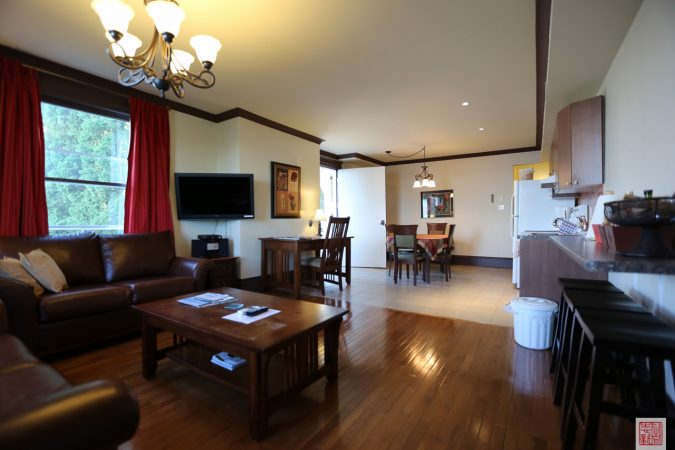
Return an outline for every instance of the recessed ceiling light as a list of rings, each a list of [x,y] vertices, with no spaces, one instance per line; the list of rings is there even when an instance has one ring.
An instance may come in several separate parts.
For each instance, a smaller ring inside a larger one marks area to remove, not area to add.
[[[485,129],[486,128],[482,127],[477,130],[481,132],[485,131]]]
[[[466,107],[470,105],[470,102],[468,101],[464,101],[460,104],[465,107]]]

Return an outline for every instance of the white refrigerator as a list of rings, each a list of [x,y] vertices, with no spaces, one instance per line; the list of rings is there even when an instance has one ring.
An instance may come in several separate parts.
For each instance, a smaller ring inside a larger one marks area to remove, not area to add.
[[[511,234],[513,246],[513,267],[512,282],[519,288],[520,270],[520,243],[519,236],[533,232],[545,232],[557,233],[557,228],[553,225],[556,218],[566,218],[574,204],[574,199],[562,198],[552,198],[552,188],[541,188],[542,183],[552,183],[554,179],[514,181],[514,191],[511,204]]]

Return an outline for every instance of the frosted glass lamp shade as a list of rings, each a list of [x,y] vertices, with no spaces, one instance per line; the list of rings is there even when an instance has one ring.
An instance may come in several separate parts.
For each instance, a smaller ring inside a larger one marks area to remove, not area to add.
[[[326,216],[324,210],[322,209],[316,209],[315,214],[313,220],[318,221],[322,221],[326,220]]]
[[[429,186],[429,182],[427,178],[424,178],[421,183],[422,187],[427,187]]]
[[[427,187],[435,188],[436,186],[435,180],[431,179],[429,180],[428,181]]]
[[[164,37],[165,34],[169,34],[174,38],[178,36],[180,30],[180,26],[185,17],[185,13],[178,4],[168,0],[153,0],[146,4],[146,10],[152,19],[158,32]]]
[[[198,58],[203,65],[206,62],[213,64],[216,60],[217,54],[223,45],[214,37],[207,35],[196,35],[190,39],[190,44],[196,52]]]
[[[119,0],[93,0],[91,4],[92,9],[98,14],[105,31],[115,31],[121,34],[125,34],[128,29],[129,23],[134,16],[134,10],[128,5]]]
[[[422,186],[421,182],[419,181],[421,180],[416,179],[413,184],[413,188],[421,188]]]
[[[190,66],[194,61],[194,56],[186,51],[178,50],[172,50],[172,60],[170,66],[171,72],[176,73],[184,73],[189,71]]]
[[[135,56],[137,50],[142,44],[141,40],[137,37],[130,33],[125,33],[122,37],[117,43],[118,44],[112,46],[112,50],[113,56],[118,57],[131,57]]]

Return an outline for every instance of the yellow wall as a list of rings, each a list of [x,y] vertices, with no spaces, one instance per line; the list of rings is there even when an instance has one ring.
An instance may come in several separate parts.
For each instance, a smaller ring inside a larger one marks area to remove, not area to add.
[[[513,180],[520,180],[519,173],[520,169],[530,168],[534,168],[534,174],[533,179],[537,180],[544,179],[549,177],[549,161],[544,162],[513,165]]]

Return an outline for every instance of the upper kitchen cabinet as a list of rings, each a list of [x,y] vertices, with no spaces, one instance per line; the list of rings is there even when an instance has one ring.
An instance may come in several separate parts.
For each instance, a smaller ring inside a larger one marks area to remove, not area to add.
[[[573,103],[563,109],[558,113],[551,150],[551,164],[553,173],[557,175],[556,192],[580,192],[594,190],[604,182],[604,96],[597,96],[588,99]]]

